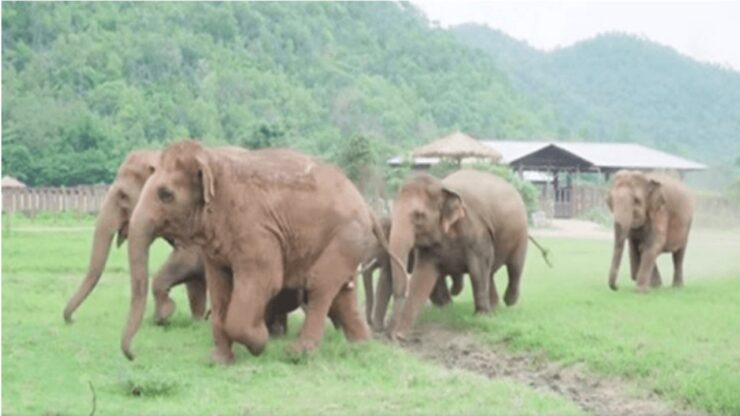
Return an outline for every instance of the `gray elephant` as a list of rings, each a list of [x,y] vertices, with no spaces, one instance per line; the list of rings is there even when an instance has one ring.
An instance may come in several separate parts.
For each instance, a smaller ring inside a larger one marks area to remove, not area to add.
[[[388,330],[393,338],[404,338],[411,329],[425,300],[431,293],[439,276],[470,274],[476,313],[487,313],[498,305],[499,296],[492,277],[501,266],[506,266],[509,280],[504,299],[506,305],[513,305],[518,301],[520,282],[527,250],[528,228],[526,210],[521,197],[514,187],[498,176],[476,170],[460,170],[441,180],[427,174],[419,174],[407,180],[394,200],[390,238],[391,252],[401,259],[408,258],[409,252],[414,251],[415,262],[409,287],[404,270],[392,266],[394,303],[393,314]]]
[[[614,247],[609,277],[609,287],[613,290],[617,290],[616,283],[625,240],[629,240],[631,276],[637,283],[637,291],[646,293],[649,279],[653,288],[662,285],[660,273],[656,264],[656,258],[660,253],[669,252],[673,254],[674,272],[673,287],[683,286],[683,263],[694,210],[693,202],[686,187],[679,181],[668,176],[659,174],[646,174],[636,171],[621,170],[614,175],[613,185],[607,198],[607,204],[614,217]]]

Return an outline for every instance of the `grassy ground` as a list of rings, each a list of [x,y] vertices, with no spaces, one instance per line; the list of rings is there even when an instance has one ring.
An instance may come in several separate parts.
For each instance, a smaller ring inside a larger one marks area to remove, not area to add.
[[[75,325],[64,325],[61,313],[68,296],[77,288],[86,267],[91,231],[51,231],[36,224],[21,224],[3,238],[3,414],[89,414],[92,404],[89,382],[96,390],[97,414],[295,414],[299,413],[462,414],[578,414],[577,406],[563,398],[508,381],[490,380],[468,373],[447,371],[381,341],[349,346],[338,332],[328,328],[321,351],[303,362],[291,363],[284,351],[302,320],[298,315],[291,318],[292,333],[286,339],[271,342],[265,355],[256,359],[239,349],[236,365],[227,368],[209,365],[210,333],[207,323],[190,323],[183,289],[173,291],[179,308],[170,326],[158,328],[151,323],[151,299],[146,321],[133,344],[138,360],[129,364],[118,351],[119,337],[127,313],[129,292],[124,250],[115,250],[100,285],[76,315]],[[637,295],[623,268],[619,293],[610,292],[605,282],[612,243],[603,241],[544,239],[554,253],[555,269],[547,269],[535,249],[530,250],[520,302],[515,308],[503,308],[491,317],[473,317],[467,280],[465,293],[444,311],[426,307],[422,320],[470,330],[495,347],[537,352],[567,363],[583,362],[593,373],[619,376],[634,382],[635,391],[650,389],[667,399],[719,414],[740,414],[740,254],[740,238],[736,233],[716,232],[695,234],[686,259],[686,288],[679,290],[664,288],[643,296]],[[151,265],[160,264],[169,250],[164,245],[156,245]],[[670,282],[672,269],[666,256],[660,260],[665,282]],[[505,272],[497,277],[500,293],[505,287]]]
[[[532,249],[526,267],[520,304],[513,308],[500,308],[493,317],[481,318],[471,316],[472,306],[467,299],[454,304],[451,311],[427,308],[424,319],[458,328],[471,329],[493,344],[504,342],[514,349],[545,352],[550,358],[570,363],[583,362],[595,373],[618,376],[635,381],[636,389],[651,389],[663,397],[717,414],[740,415],[740,236],[737,232],[699,231],[692,236],[685,265],[685,288],[678,290],[668,287],[656,290],[644,296],[635,293],[633,283],[627,275],[628,259],[625,253],[618,293],[607,289],[607,274],[612,241],[544,240],[554,253],[556,263],[554,269],[548,269]],[[673,269],[668,254],[659,259],[664,285],[670,285]],[[500,294],[505,287],[506,275],[502,271],[497,278]]]
[[[21,223],[3,236],[2,286],[3,338],[2,414],[90,414],[93,399],[90,383],[95,390],[97,415],[120,414],[355,414],[503,414],[581,414],[576,405],[554,394],[543,393],[512,381],[490,380],[474,374],[443,369],[385,342],[374,341],[359,345],[348,345],[340,334],[328,328],[321,351],[301,362],[291,362],[284,351],[302,321],[300,316],[291,317],[291,332],[286,339],[271,342],[264,356],[253,358],[243,349],[238,349],[236,364],[230,367],[212,366],[208,360],[211,344],[209,324],[189,320],[183,288],[173,290],[179,308],[169,327],[155,327],[151,322],[151,299],[147,319],[134,344],[137,360],[130,364],[119,352],[119,336],[127,314],[129,292],[124,249],[114,250],[105,274],[97,289],[78,311],[74,325],[64,325],[61,313],[67,299],[81,281],[87,263],[91,232],[65,223],[66,230],[51,231],[48,220],[34,223]],[[152,265],[161,264],[169,249],[158,243],[152,257]]]

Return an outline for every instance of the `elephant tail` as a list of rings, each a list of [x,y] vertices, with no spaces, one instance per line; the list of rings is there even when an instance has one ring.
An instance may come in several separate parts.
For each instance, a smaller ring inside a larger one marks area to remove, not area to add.
[[[400,269],[406,271],[407,268],[405,262],[401,261],[395,254],[391,252],[387,238],[379,221],[376,216],[370,211],[368,211],[371,220],[372,226],[372,231],[377,240],[381,246],[388,254],[392,261],[396,263]]]
[[[544,247],[536,240],[530,235],[528,235],[528,239],[538,248],[544,260],[551,269],[553,266],[550,259],[550,250]]]

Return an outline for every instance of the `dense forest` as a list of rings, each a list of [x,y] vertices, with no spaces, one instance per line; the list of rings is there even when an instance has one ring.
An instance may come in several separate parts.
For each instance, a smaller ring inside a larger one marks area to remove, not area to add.
[[[446,30],[434,27],[419,10],[407,3],[3,3],[2,54],[2,163],[3,171],[33,185],[67,185],[110,181],[124,154],[132,148],[159,147],[175,138],[192,137],[212,143],[232,143],[254,148],[282,145],[297,148],[339,163],[347,162],[359,142],[364,144],[360,152],[376,162],[456,129],[484,138],[533,139],[552,137],[569,140],[632,140],[690,156],[708,163],[724,163],[738,154],[740,74],[697,63],[646,41],[620,36],[606,36],[546,55],[488,29],[472,26]]]
[[[333,160],[353,135],[369,137],[378,155],[386,156],[456,128],[484,136],[529,137],[546,133],[554,123],[551,112],[537,108],[516,92],[488,57],[460,45],[449,32],[430,29],[425,17],[409,5],[396,3],[247,3],[3,3],[3,170],[32,184],[69,184],[110,180],[125,151],[138,147],[159,146],[175,138],[192,137],[215,143],[229,142],[250,147],[292,146]]]

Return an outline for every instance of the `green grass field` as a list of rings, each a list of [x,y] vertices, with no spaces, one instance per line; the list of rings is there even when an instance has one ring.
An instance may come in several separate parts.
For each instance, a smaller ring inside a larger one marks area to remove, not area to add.
[[[208,322],[191,323],[182,287],[172,291],[179,308],[168,327],[156,327],[151,320],[151,298],[146,320],[134,343],[137,360],[130,364],[119,351],[119,339],[128,309],[129,289],[124,249],[114,250],[99,286],[77,312],[74,325],[65,325],[60,313],[84,275],[91,237],[89,222],[69,231],[15,222],[16,228],[3,235],[2,273],[3,351],[3,414],[89,414],[92,408],[91,384],[95,388],[96,414],[420,414],[580,414],[578,406],[564,397],[534,389],[514,381],[490,379],[469,372],[448,370],[381,340],[351,346],[328,325],[321,351],[299,362],[291,361],[285,351],[302,321],[299,313],[291,318],[291,332],[286,338],[271,341],[265,354],[257,359],[238,347],[236,364],[227,368],[209,364],[211,342]],[[593,373],[624,377],[638,390],[651,390],[668,400],[718,414],[740,414],[740,238],[728,231],[699,237],[687,256],[686,289],[663,288],[643,297],[632,292],[632,284],[623,272],[620,292],[612,293],[605,285],[611,242],[543,239],[554,253],[555,269],[548,269],[535,250],[530,251],[520,304],[487,317],[473,317],[468,281],[464,295],[443,311],[427,307],[421,320],[472,331],[494,347],[536,352],[566,363],[582,362]],[[162,262],[169,250],[164,244],[156,244],[151,262],[153,269]],[[664,264],[662,260],[664,282],[673,270]],[[498,275],[498,285],[505,285],[505,274]]]

